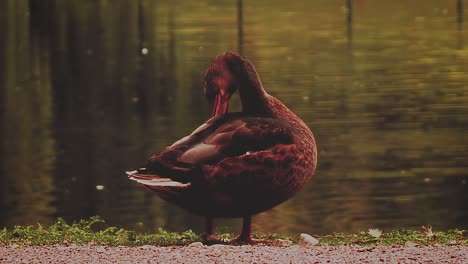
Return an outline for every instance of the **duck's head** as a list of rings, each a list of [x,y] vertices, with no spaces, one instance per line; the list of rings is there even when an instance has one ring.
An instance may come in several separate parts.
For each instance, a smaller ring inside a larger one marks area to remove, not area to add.
[[[229,100],[232,95],[238,88],[240,84],[238,76],[233,71],[233,66],[239,63],[243,59],[240,56],[231,52],[226,52],[216,57],[216,58],[209,67],[204,78],[204,91],[205,95],[212,103],[213,116],[221,115],[227,113]]]
[[[208,69],[205,78],[205,82],[204,89],[206,97],[213,103],[213,116],[221,115],[227,113],[229,100],[232,94],[239,89],[243,112],[260,114],[269,111],[266,101],[267,94],[263,88],[258,74],[254,66],[249,60],[244,58],[237,54],[230,52],[225,52],[216,57]]]

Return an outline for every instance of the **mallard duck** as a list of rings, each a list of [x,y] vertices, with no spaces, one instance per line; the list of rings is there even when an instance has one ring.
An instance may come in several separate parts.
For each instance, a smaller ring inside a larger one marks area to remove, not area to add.
[[[205,77],[204,92],[213,105],[213,117],[196,129],[189,135],[177,141],[159,154],[152,156],[143,168],[133,171],[127,172],[129,178],[136,181],[165,200],[183,208],[192,213],[207,217],[204,241],[215,241],[213,219],[225,217],[242,217],[244,221],[241,233],[233,242],[253,243],[251,236],[251,216],[276,206],[289,199],[300,190],[314,173],[317,162],[317,151],[315,139],[311,131],[305,123],[279,100],[265,92],[254,65],[248,60],[234,53],[226,52],[216,57],[208,69]],[[238,89],[243,107],[241,112],[228,113],[228,103],[231,96]]]

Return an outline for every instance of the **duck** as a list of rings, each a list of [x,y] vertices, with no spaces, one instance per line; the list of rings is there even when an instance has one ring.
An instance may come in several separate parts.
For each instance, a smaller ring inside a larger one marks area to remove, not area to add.
[[[204,80],[204,93],[212,105],[212,117],[188,135],[177,141],[160,153],[152,156],[142,168],[127,172],[129,179],[136,181],[161,198],[194,214],[206,217],[205,232],[203,236],[204,242],[219,241],[214,234],[214,218],[243,218],[242,230],[238,237],[229,242],[236,243],[256,243],[251,234],[252,216],[270,209],[288,200],[304,187],[316,170],[317,162],[317,148],[314,136],[309,127],[281,101],[266,92],[255,67],[250,60],[232,52],[226,52],[217,56],[208,68]],[[228,112],[229,99],[238,90],[242,107],[240,112]]]

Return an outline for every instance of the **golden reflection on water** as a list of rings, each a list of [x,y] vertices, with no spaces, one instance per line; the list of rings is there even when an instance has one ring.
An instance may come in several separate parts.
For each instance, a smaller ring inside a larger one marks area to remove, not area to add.
[[[209,106],[203,97],[201,79],[210,60],[220,52],[237,49],[237,4],[232,1],[175,1],[94,2],[72,1],[40,2],[24,1],[2,1],[0,8],[1,59],[1,106],[0,225],[46,223],[58,215],[70,220],[100,215],[110,223],[141,231],[164,227],[174,230],[202,229],[202,219],[162,201],[127,180],[123,172],[134,167],[196,127],[210,115]],[[244,1],[244,54],[254,62],[268,91],[291,107],[314,130],[319,148],[319,169],[309,185],[291,201],[255,217],[255,229],[268,232],[302,232],[323,233],[378,228],[416,227],[430,223],[437,228],[467,227],[468,219],[468,152],[466,130],[468,123],[468,49],[463,45],[466,34],[466,9],[459,23],[456,1],[353,1],[352,26],[348,24],[345,1],[308,1]],[[238,230],[239,220],[221,220],[220,225]],[[239,98],[232,97],[232,110],[240,110]]]
[[[2,166],[0,203],[1,211],[0,216],[2,225],[16,225],[40,222],[45,224],[49,223],[50,217],[55,211],[52,205],[53,178],[52,173],[55,156],[54,141],[51,132],[51,121],[53,116],[50,73],[50,55],[48,50],[42,50],[47,43],[37,39],[37,34],[26,19],[15,16],[16,9],[12,5],[7,5],[5,10],[13,16],[7,18],[9,23],[3,23],[1,32],[7,35],[1,49],[2,55],[3,72],[2,81],[2,104],[1,125],[2,129],[1,160]],[[21,4],[17,4],[18,9],[25,8]],[[25,32],[33,32],[29,35]]]

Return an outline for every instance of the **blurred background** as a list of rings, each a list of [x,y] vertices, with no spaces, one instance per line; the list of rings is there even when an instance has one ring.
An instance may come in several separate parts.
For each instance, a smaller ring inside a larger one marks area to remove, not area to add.
[[[196,1],[146,0],[125,1],[97,0],[0,0],[0,227],[52,222],[58,216],[70,221],[100,214],[109,224],[149,233],[160,226],[173,231],[202,230],[203,218],[189,214],[149,193],[126,177],[125,171],[140,167],[151,154],[159,152],[179,138],[188,134],[211,115],[210,106],[203,95],[202,80],[206,69],[216,55],[227,50],[241,52],[255,64],[267,91],[281,100],[300,116],[312,129],[318,142],[319,164],[316,174],[304,189],[291,200],[254,218],[254,230],[271,232],[307,232],[319,234],[344,231],[352,232],[373,227],[388,229],[432,224],[437,229],[468,228],[468,49],[468,1],[454,0],[353,0],[282,1],[278,0],[200,0]],[[239,231],[241,220],[218,220],[220,230]],[[240,110],[239,99],[234,95],[231,110]]]

